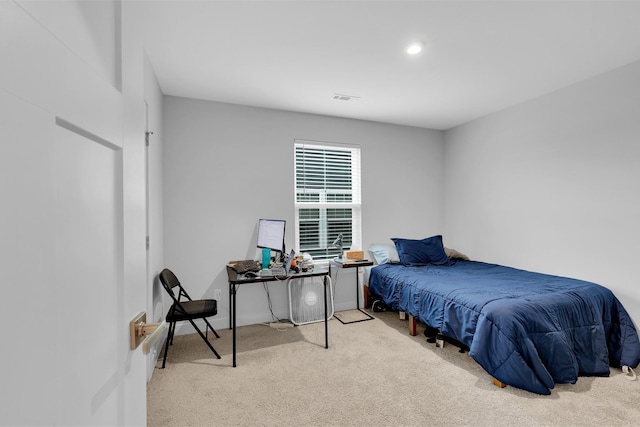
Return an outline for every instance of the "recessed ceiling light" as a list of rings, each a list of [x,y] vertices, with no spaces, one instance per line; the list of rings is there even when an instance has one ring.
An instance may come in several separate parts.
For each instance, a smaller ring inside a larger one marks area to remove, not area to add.
[[[424,44],[423,42],[413,42],[407,47],[406,52],[407,54],[412,55],[416,55],[420,53],[423,49],[425,45]]]

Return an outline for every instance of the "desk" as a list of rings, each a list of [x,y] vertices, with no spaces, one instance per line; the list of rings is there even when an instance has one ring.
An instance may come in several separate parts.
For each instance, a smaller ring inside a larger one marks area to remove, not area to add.
[[[371,315],[360,308],[359,303],[359,290],[360,286],[359,281],[359,267],[363,267],[370,266],[374,265],[372,261],[364,260],[351,260],[345,259],[341,262],[331,260],[329,267],[329,274],[331,274],[331,264],[337,265],[340,268],[356,268],[356,300],[357,310],[367,316],[367,318],[346,322],[342,321],[334,312],[334,317],[342,323],[345,324],[355,323],[375,319]],[[336,284],[337,286],[337,279]]]
[[[231,267],[227,266],[227,271],[229,287],[230,303],[230,329],[232,329],[232,339],[233,355],[232,366],[236,368],[236,297],[239,286],[246,284],[269,282],[277,282],[288,283],[288,280],[297,279],[302,279],[310,277],[323,277],[324,290],[325,330],[325,348],[328,348],[328,330],[327,307],[327,291],[329,270],[317,267],[311,271],[291,274],[283,278],[269,277],[258,277],[246,279],[238,279],[238,274]]]

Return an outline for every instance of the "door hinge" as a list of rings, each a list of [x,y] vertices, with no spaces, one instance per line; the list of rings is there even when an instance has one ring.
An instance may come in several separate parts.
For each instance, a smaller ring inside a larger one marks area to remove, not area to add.
[[[146,236],[146,250],[149,250],[150,246],[150,241],[149,236]]]
[[[153,133],[154,132],[148,131],[146,132],[145,133],[145,145],[148,147],[150,144],[150,135],[153,135]]]

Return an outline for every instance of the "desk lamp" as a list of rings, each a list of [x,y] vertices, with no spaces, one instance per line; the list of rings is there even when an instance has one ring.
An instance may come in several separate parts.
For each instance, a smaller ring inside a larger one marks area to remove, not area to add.
[[[336,258],[337,259],[342,259],[343,253],[343,235],[341,232],[332,244],[332,247],[337,247],[341,250]]]

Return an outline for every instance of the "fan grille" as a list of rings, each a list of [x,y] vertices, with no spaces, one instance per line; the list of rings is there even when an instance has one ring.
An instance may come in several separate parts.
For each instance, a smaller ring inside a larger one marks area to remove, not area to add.
[[[323,295],[324,285],[322,277],[311,277],[302,279],[290,280],[288,285],[289,291],[289,296],[290,318],[291,322],[298,325],[323,321],[325,312]],[[327,298],[327,319],[331,318],[334,314],[332,288],[329,283]]]

